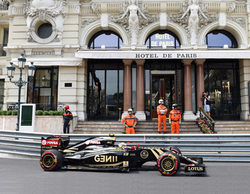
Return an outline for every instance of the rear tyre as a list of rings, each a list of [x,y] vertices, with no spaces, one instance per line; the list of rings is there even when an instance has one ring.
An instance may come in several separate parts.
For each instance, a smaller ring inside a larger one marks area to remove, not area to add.
[[[167,176],[175,175],[178,171],[180,167],[180,161],[179,157],[176,153],[169,151],[162,154],[157,161],[158,170],[160,171],[162,175]]]
[[[48,171],[52,171],[56,170],[61,169],[63,161],[63,158],[62,153],[56,150],[48,150],[44,152],[40,160],[40,164],[43,169],[43,170]]]

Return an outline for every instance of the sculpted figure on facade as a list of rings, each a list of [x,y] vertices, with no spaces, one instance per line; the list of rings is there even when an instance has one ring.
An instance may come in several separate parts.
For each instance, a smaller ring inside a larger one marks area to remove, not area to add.
[[[190,42],[191,46],[196,46],[197,44],[197,36],[199,24],[199,12],[204,18],[208,19],[207,18],[201,9],[198,3],[198,0],[189,0],[189,5],[187,9],[184,13],[181,18],[182,20],[189,12],[188,23],[188,28],[190,35]]]
[[[137,4],[135,0],[129,0],[129,5],[124,13],[121,17],[120,19],[123,19],[128,13],[129,15],[129,20],[128,18],[129,27],[131,42],[131,46],[133,46],[137,45],[137,42],[139,30],[139,13],[144,19],[148,19],[146,17],[141,10]]]

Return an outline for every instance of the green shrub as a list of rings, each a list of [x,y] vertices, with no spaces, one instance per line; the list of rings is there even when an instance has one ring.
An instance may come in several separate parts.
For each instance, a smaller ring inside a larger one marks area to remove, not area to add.
[[[2,115],[7,115],[7,111],[5,110],[3,110],[2,113]]]
[[[3,110],[0,110],[0,115],[3,115]]]
[[[57,111],[57,115],[63,115],[64,111]]]
[[[18,111],[16,110],[12,110],[12,115],[18,115]]]
[[[49,112],[50,111],[43,111],[43,115],[50,115]]]
[[[6,115],[12,115],[12,110],[8,110],[6,113]]]
[[[48,115],[54,115],[54,111],[48,111]]]
[[[37,110],[36,113],[36,115],[43,115],[43,111],[41,110]]]

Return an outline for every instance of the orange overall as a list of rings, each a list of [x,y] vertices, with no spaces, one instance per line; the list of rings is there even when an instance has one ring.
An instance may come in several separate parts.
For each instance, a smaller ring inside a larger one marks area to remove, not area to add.
[[[160,134],[161,130],[161,126],[163,122],[163,130],[166,134],[167,130],[166,129],[166,116],[168,109],[167,110],[166,106],[162,105],[158,105],[157,107],[158,121],[158,131]]]
[[[179,110],[174,109],[172,110],[171,110],[169,115],[169,119],[171,119],[171,132],[173,135],[176,131],[176,134],[179,134],[179,119],[181,119],[181,115]]]
[[[130,116],[129,114],[125,116],[121,121],[121,123],[124,123],[125,121],[126,129],[126,133],[129,134],[135,134],[134,125],[135,124],[137,123],[137,118],[133,115],[131,114]]]

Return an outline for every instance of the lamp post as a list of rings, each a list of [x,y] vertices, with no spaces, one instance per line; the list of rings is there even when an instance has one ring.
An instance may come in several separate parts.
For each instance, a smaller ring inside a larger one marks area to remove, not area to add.
[[[14,85],[18,86],[18,109],[17,126],[16,131],[19,131],[19,127],[20,111],[20,106],[21,90],[22,86],[24,86],[27,82],[23,80],[22,79],[23,70],[26,62],[26,57],[25,59],[24,54],[20,54],[22,55],[18,58],[18,69],[20,70],[19,79],[18,81],[12,81],[14,70],[15,72],[15,68],[12,62],[10,62],[10,64],[7,68],[7,72],[10,82],[16,84]],[[35,69],[35,65],[34,67],[33,62],[31,62],[28,68],[28,76],[33,77],[34,77]]]

